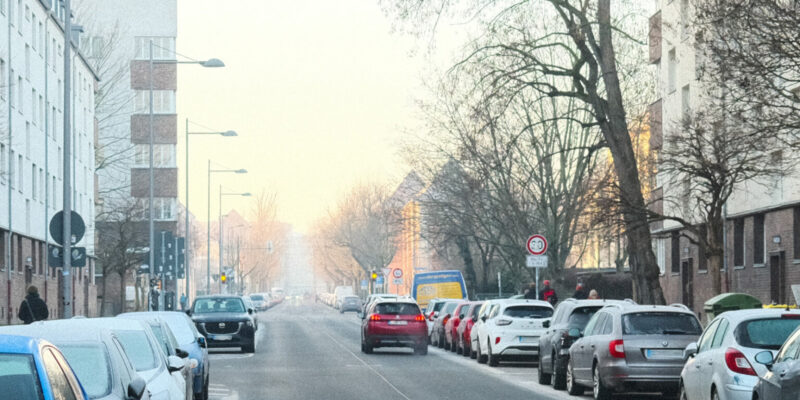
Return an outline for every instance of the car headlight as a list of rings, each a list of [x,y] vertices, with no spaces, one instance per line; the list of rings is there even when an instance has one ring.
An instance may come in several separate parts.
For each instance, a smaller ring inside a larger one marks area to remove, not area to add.
[[[254,326],[253,322],[248,320],[248,321],[245,322],[246,326],[249,326],[247,327],[253,328]]]
[[[191,358],[190,357],[189,364],[190,369],[194,369],[198,367],[199,363],[199,362],[197,359]]]

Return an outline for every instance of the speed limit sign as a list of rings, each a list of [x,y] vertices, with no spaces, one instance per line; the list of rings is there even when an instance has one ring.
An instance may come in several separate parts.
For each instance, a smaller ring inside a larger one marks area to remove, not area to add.
[[[546,240],[544,236],[536,234],[529,237],[527,241],[527,249],[530,254],[535,255],[542,255],[546,253],[548,245]]]

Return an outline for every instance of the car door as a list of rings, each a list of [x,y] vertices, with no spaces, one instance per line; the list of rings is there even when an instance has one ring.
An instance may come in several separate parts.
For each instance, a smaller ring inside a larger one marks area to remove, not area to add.
[[[578,381],[585,382],[591,380],[591,360],[592,354],[591,345],[593,344],[597,330],[602,328],[605,320],[609,314],[602,312],[597,312],[588,323],[583,336],[571,348],[571,360],[573,367],[574,378]]]
[[[564,312],[565,306],[566,303],[561,303],[556,308],[554,314],[549,323],[549,326],[539,340],[539,353],[540,361],[538,369],[543,367],[541,366],[549,366],[543,370],[549,373],[553,372],[548,369],[552,361],[551,355],[552,351],[554,336],[553,332],[555,331],[554,325],[560,321],[561,316]]]
[[[800,331],[797,331],[791,336],[777,356],[771,369],[772,379],[769,380],[777,384],[771,388],[778,397],[767,397],[767,399],[775,398],[786,399],[797,399],[800,392],[800,361],[797,359],[800,358]]]
[[[716,319],[708,326],[701,336],[698,342],[698,350],[696,354],[688,359],[684,368],[686,372],[684,375],[684,386],[688,399],[702,399],[707,398],[707,394],[702,390],[707,386],[700,378],[709,380],[713,372],[712,365],[708,365],[712,362],[710,351],[713,340],[721,319]]]
[[[490,346],[491,339],[490,338],[495,330],[497,326],[496,325],[497,318],[496,318],[499,314],[501,307],[499,304],[495,304],[492,309],[487,318],[484,325],[484,332],[481,336],[482,343],[486,346]],[[483,351],[488,351],[488,347],[487,348]]]
[[[484,323],[483,318],[491,308],[491,303],[486,301],[481,307],[478,313],[476,322],[475,322],[471,331],[470,339],[471,343],[471,348],[476,351],[477,348],[478,339],[480,336],[480,330]]]

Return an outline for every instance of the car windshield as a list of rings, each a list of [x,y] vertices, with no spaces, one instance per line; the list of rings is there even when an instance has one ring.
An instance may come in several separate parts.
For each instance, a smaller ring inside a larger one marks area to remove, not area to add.
[[[473,306],[471,316],[473,317],[477,317],[481,308],[482,304],[475,304],[477,305]]]
[[[375,310],[375,314],[388,315],[415,315],[420,314],[420,309],[416,304],[410,303],[382,303],[376,305]]]
[[[245,313],[245,307],[241,298],[205,298],[196,300],[193,310],[193,312],[198,314],[207,313],[217,313],[221,312],[238,313]]]
[[[120,330],[116,332],[126,354],[137,371],[146,371],[158,367],[158,361],[145,332],[144,331]]]
[[[196,338],[191,326],[191,322],[187,320],[185,315],[179,314],[173,317],[166,317],[164,319],[180,345],[187,345],[195,342]]]
[[[433,303],[433,308],[430,310],[435,312],[437,311],[441,311],[445,303],[440,301]]]
[[[110,393],[112,382],[111,371],[108,359],[108,354],[103,345],[95,344],[80,344],[60,343],[58,346],[73,369],[90,398],[102,397]]]
[[[770,318],[768,319],[760,319],[747,321],[740,324],[735,331],[735,336],[736,340],[741,346],[753,348],[772,350],[778,350],[790,335],[800,324],[800,319],[778,318]]]
[[[441,313],[443,315],[445,314],[452,313],[455,308],[457,307],[458,303],[454,303],[450,302],[451,303],[446,303]]]
[[[696,318],[692,315],[675,312],[642,312],[638,313],[624,314],[622,326],[624,335],[698,335],[702,332],[702,328]]]
[[[260,295],[249,295],[250,299],[254,301],[262,301],[264,300],[264,296]]]
[[[583,307],[573,310],[573,311],[568,318],[567,324],[569,329],[576,328],[582,331],[586,326],[588,322],[597,310],[598,310],[602,307]]]
[[[43,399],[42,391],[38,377],[36,373],[34,361],[32,355],[22,354],[4,354],[0,353],[0,393],[15,400],[38,400]]]
[[[553,314],[553,309],[548,307],[535,306],[531,305],[525,305],[523,306],[511,306],[505,309],[503,315],[514,318],[529,318],[534,319],[551,317]]]
[[[343,300],[346,302],[351,303],[358,303],[360,299],[357,297],[347,297]]]

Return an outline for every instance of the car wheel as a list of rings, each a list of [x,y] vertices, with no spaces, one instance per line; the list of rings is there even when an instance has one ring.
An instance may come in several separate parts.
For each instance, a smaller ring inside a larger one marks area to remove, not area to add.
[[[574,381],[573,364],[571,358],[568,363],[565,375],[566,391],[571,395],[583,395],[584,388],[578,384]]]
[[[552,382],[554,389],[560,390],[564,390],[566,387],[566,373],[565,369],[563,365],[564,361],[563,357],[558,357],[553,354],[553,359],[552,368],[553,378]]]
[[[253,344],[243,346],[241,347],[241,351],[245,353],[255,353],[255,343],[251,343]]]
[[[681,383],[679,389],[679,399],[682,400],[688,400],[688,397],[686,393],[685,388],[682,382]]]
[[[459,339],[456,343],[455,349],[455,353],[458,354],[463,354],[463,346],[460,340]]]
[[[593,396],[595,400],[607,400],[611,398],[609,389],[603,384],[602,380],[599,375],[599,368],[595,365],[592,371],[593,385]]]
[[[364,353],[367,354],[372,354],[373,352],[373,347],[370,345],[366,343],[364,345]]]
[[[428,349],[427,345],[423,344],[416,347],[415,346],[414,352],[415,354],[420,355],[427,355],[428,351]]]
[[[497,367],[499,364],[499,355],[496,355],[492,353],[492,351],[491,344],[487,342],[488,356],[487,355],[488,361],[488,365],[492,367]]]
[[[464,347],[462,351],[462,355],[465,357],[470,357],[472,356],[472,352],[470,348],[468,347]]]
[[[712,393],[711,400],[719,400],[719,396],[717,391],[715,390],[713,390]],[[757,395],[754,394],[754,398],[758,399]]]
[[[445,342],[440,334],[437,333],[437,347],[442,348],[444,348],[445,344]]]
[[[458,353],[458,350],[456,341],[455,340],[451,342],[450,349],[450,350],[455,353]]]
[[[449,351],[451,350],[451,346],[449,342],[448,343],[446,336],[443,341],[443,346],[444,350]]]
[[[538,383],[542,385],[549,385],[551,382],[551,375],[547,373],[544,372],[542,366],[542,365],[541,361],[537,367],[537,369]]]
[[[483,353],[482,355],[480,344],[478,341],[477,353],[476,355],[476,359],[479,364],[483,364],[487,362],[486,356]]]

